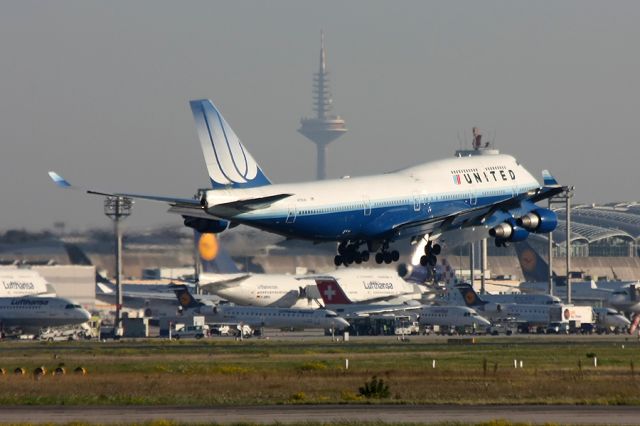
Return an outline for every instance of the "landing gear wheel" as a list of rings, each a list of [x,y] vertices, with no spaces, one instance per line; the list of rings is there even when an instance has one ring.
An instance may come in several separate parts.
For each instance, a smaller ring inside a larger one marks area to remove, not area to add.
[[[365,251],[361,252],[362,261],[364,262],[368,262],[370,257],[370,255],[369,251]]]
[[[334,262],[335,266],[340,266],[343,262],[342,256],[338,255],[337,254],[334,258]]]
[[[376,253],[375,258],[376,263],[378,264],[382,264],[384,260],[384,256],[383,254],[379,252],[380,253]]]
[[[428,264],[428,257],[426,255],[422,255],[420,259],[420,265],[424,267],[426,267]]]
[[[438,244],[434,244],[431,250],[431,252],[432,254],[437,256],[438,255],[441,253],[441,246]]]
[[[392,254],[389,252],[385,252],[383,256],[384,260],[384,261],[386,264],[390,264],[393,260]]]
[[[398,261],[400,256],[399,257],[399,252],[397,250],[393,250],[391,253],[392,261],[394,262]]]
[[[435,255],[431,254],[432,255],[427,256],[427,262],[431,267],[435,267],[437,263],[437,258]]]

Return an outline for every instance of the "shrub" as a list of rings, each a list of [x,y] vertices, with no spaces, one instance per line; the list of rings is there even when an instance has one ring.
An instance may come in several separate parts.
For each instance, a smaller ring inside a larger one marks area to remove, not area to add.
[[[359,388],[359,394],[367,398],[389,398],[390,394],[389,386],[381,379],[379,379],[375,376],[373,376],[370,382],[365,382],[364,386]]]
[[[322,362],[309,362],[302,364],[299,368],[299,370],[304,372],[317,371],[322,371],[327,369],[328,367],[326,363]]]
[[[303,401],[307,398],[305,393],[301,391],[296,393],[291,396],[291,399],[295,401]]]

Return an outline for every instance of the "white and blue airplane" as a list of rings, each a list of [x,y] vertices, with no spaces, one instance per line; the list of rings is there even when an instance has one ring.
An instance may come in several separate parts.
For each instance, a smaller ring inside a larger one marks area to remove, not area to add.
[[[210,100],[197,100],[190,103],[213,189],[200,189],[196,198],[184,198],[87,190],[91,194],[137,198],[166,203],[170,206],[169,211],[183,216],[185,225],[202,232],[221,232],[231,227],[242,224],[296,239],[303,239],[315,242],[338,242],[335,266],[366,262],[372,252],[377,263],[390,263],[399,259],[399,251],[390,249],[390,244],[403,239],[416,243],[425,240],[424,254],[420,260],[421,265],[435,265],[446,233],[459,230],[474,230],[474,238],[485,238],[488,232],[498,246],[526,239],[530,232],[549,233],[557,226],[556,213],[535,204],[564,190],[548,172],[543,171],[543,186],[513,157],[506,155],[460,157],[429,162],[397,171],[378,175],[290,184],[272,184],[226,121]],[[58,186],[66,188],[74,187],[54,171],[50,176]]]

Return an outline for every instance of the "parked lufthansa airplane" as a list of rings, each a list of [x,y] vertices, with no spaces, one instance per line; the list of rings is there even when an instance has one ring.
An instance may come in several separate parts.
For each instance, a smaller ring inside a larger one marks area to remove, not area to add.
[[[534,204],[564,190],[548,172],[543,172],[544,184],[540,184],[515,158],[507,155],[461,157],[430,162],[393,172],[373,176],[288,184],[272,184],[214,105],[208,100],[197,100],[190,103],[213,189],[199,190],[197,199],[121,193],[108,193],[90,190],[86,192],[106,196],[116,195],[169,203],[169,211],[183,216],[186,225],[202,232],[221,232],[240,223],[291,238],[339,242],[335,265],[366,262],[373,252],[378,263],[397,261],[400,254],[389,245],[397,240],[408,239],[414,242],[427,241],[421,261],[422,265],[435,265],[445,233],[456,230],[470,230],[481,231],[472,238],[484,238],[487,233],[493,237],[497,245],[526,239],[530,232],[547,233],[556,228],[557,220],[555,213]],[[73,187],[56,172],[49,172],[50,176],[59,187]]]

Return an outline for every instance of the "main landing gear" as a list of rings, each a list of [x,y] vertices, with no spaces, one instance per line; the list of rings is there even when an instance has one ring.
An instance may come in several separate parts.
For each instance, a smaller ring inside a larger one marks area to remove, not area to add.
[[[424,252],[425,250],[425,255],[421,256],[420,261],[421,266],[425,267],[429,266],[433,268],[437,263],[437,257],[441,252],[441,246],[438,244],[434,244],[430,240],[425,247]]]
[[[383,264],[381,263],[389,264],[399,260],[399,253],[397,250],[393,250],[389,251],[389,242],[384,242],[380,251],[380,252],[376,253],[375,259],[377,264]]]
[[[360,264],[369,260],[370,254],[368,250],[360,251],[359,249],[360,243],[349,243],[343,242],[338,245],[338,253],[334,259],[334,264],[337,266],[343,264],[347,266],[353,263]]]
[[[372,248],[372,244],[367,243],[367,249],[360,251],[359,248],[362,242],[351,243],[343,242],[338,245],[338,253],[334,258],[334,263],[337,267],[341,265],[348,266],[354,263],[359,264],[369,261]],[[379,252],[375,253],[375,259],[376,263],[380,264],[384,263],[389,264],[399,260],[399,252],[396,250],[389,250],[389,242],[384,242]]]

